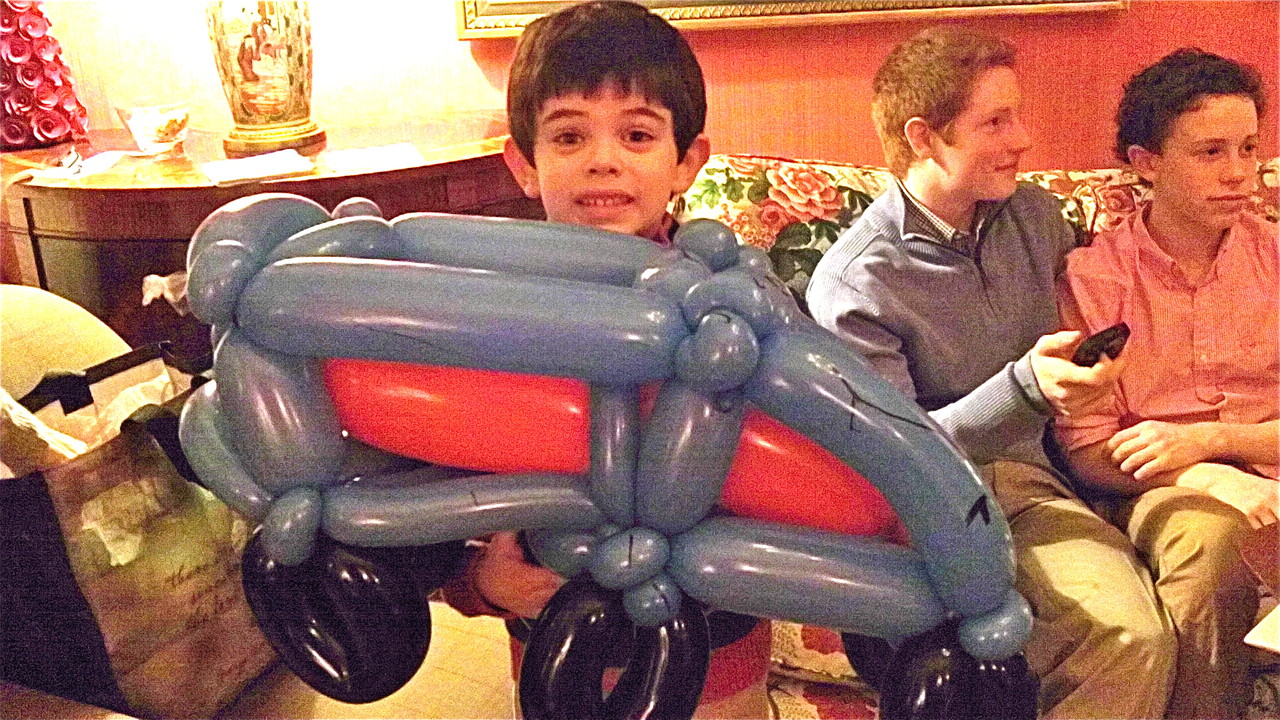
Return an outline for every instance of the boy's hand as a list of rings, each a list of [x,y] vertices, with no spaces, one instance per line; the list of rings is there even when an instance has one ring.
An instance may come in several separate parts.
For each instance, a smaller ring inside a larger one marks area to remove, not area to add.
[[[1123,368],[1127,355],[1115,360],[1105,355],[1092,367],[1080,367],[1070,360],[1085,336],[1080,331],[1062,331],[1040,337],[1030,351],[1030,362],[1041,392],[1056,412],[1066,416],[1088,414],[1092,411],[1104,409],[1113,397],[1114,384]]]
[[[1245,515],[1252,529],[1257,529],[1277,522],[1277,487],[1280,483],[1275,480],[1245,472],[1230,466],[1211,464],[1205,464],[1198,467],[1211,467],[1218,471],[1213,479],[1203,487],[1203,491],[1221,501],[1237,509]]]
[[[1106,444],[1111,453],[1112,459],[1122,471],[1132,474],[1136,480],[1145,481],[1160,473],[1177,470],[1212,458],[1211,438],[1207,434],[1208,427],[1203,423],[1179,424],[1148,420],[1117,432]]]
[[[566,580],[547,568],[527,563],[515,532],[498,532],[493,535],[476,567],[474,581],[476,589],[489,604],[509,611],[525,618],[536,618],[553,595]]]

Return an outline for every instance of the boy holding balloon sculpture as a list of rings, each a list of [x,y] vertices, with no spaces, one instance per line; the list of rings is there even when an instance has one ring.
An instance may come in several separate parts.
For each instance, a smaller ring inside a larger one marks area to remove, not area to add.
[[[873,116],[891,169],[898,179],[823,256],[806,295],[815,319],[864,355],[876,370],[929,412],[981,469],[1010,524],[1017,562],[1016,586],[1034,609],[1034,626],[1024,653],[1041,680],[1040,707],[1045,717],[1162,717],[1171,688],[1176,638],[1130,539],[1092,511],[1048,461],[1041,443],[1047,420],[1056,412],[1074,417],[1105,401],[1125,360],[1105,358],[1090,367],[1071,362],[1084,333],[1060,332],[1053,285],[1076,238],[1047,191],[1016,182],[1017,163],[1031,142],[1023,120],[1012,44],[955,27],[929,29],[897,46],[874,78]]]
[[[548,220],[639,236],[669,246],[676,225],[668,212],[669,202],[689,188],[709,154],[709,140],[702,134],[706,112],[705,89],[700,67],[686,41],[665,20],[630,2],[587,2],[538,19],[529,25],[520,39],[509,78],[507,106],[511,134],[504,151],[505,160],[527,196],[542,200]],[[444,588],[449,603],[466,615],[490,614],[505,617],[518,636],[522,627],[518,618],[536,618],[565,579],[547,569],[530,562],[516,533],[502,532],[477,543],[466,569]],[[714,651],[697,717],[767,717],[764,682],[768,664],[770,636],[768,623],[735,618],[739,638]]]
[[[1277,367],[1277,227],[1247,209],[1258,176],[1258,128],[1264,105],[1262,80],[1254,69],[1198,49],[1180,49],[1135,75],[1126,86],[1119,110],[1116,154],[1151,185],[1151,201],[1116,228],[1098,234],[1091,245],[1071,253],[1058,289],[1065,326],[1095,332],[1123,321],[1133,331],[1127,346],[1128,369],[1120,375],[1113,402],[1091,413],[1061,418],[1055,425],[1076,477],[1105,493],[1115,520],[1150,563],[1158,594],[1178,633],[1177,678],[1168,717],[1228,718],[1240,716],[1252,696],[1244,638],[1258,606],[1257,585],[1243,563],[1241,550],[1252,527],[1273,527],[1277,518]]]

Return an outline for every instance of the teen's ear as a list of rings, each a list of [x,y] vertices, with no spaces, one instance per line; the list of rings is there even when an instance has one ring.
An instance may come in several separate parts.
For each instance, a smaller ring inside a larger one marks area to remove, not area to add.
[[[933,131],[925,120],[919,116],[915,116],[906,121],[904,125],[904,134],[917,159],[926,159],[932,157],[933,151],[931,142],[934,136]]]
[[[690,188],[698,173],[710,158],[710,143],[705,134],[699,134],[692,142],[677,167],[677,173],[672,187],[673,195],[681,195]]]
[[[1129,145],[1127,153],[1129,163],[1140,177],[1148,183],[1152,183],[1158,173],[1159,167],[1160,155],[1151,151],[1140,145]]]
[[[537,170],[529,161],[512,138],[508,137],[504,144],[503,155],[505,163],[527,197],[534,199],[540,198],[540,187]]]

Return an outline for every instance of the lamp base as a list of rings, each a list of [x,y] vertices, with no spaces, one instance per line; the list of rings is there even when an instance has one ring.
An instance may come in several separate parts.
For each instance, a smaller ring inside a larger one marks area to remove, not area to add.
[[[228,158],[244,157],[291,148],[304,155],[313,155],[323,150],[326,145],[326,133],[312,121],[306,120],[296,122],[253,128],[236,126],[223,141],[224,151]]]

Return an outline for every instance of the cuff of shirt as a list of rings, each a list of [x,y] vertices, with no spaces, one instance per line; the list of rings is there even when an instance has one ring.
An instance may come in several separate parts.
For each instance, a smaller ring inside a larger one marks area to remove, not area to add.
[[[518,617],[515,613],[490,603],[480,591],[476,584],[478,566],[486,549],[482,546],[467,548],[468,556],[463,571],[452,577],[440,590],[440,595],[449,606],[466,617],[485,616],[494,616],[504,619],[514,619]]]
[[[1043,394],[1034,373],[1028,353],[1011,365],[1012,372],[1016,385],[1021,391],[1025,399],[1032,408],[1042,414],[1047,416],[1052,413],[1052,407]]]

